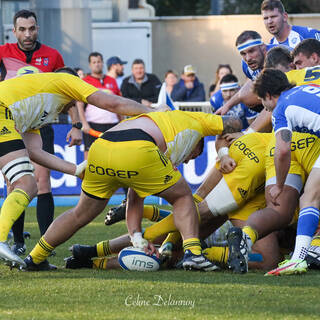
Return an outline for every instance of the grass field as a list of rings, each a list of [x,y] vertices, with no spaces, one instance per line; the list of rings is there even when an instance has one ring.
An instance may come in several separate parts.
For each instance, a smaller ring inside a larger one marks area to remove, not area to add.
[[[0,319],[34,320],[105,319],[210,319],[282,319],[319,319],[320,311],[320,272],[310,271],[306,275],[265,278],[261,272],[250,272],[245,275],[234,275],[228,272],[213,272],[209,273],[189,272],[174,270],[149,273],[91,270],[68,270],[63,268],[64,263],[63,258],[68,255],[68,247],[73,243],[93,244],[101,240],[108,239],[125,232],[126,228],[124,221],[108,228],[103,225],[104,213],[96,220],[76,234],[71,240],[56,249],[57,255],[49,261],[59,266],[59,270],[52,272],[23,272],[0,265]],[[39,234],[34,207],[27,210],[25,229],[32,233],[32,238],[27,241],[28,253],[39,238]],[[56,207],[56,215],[67,209]]]

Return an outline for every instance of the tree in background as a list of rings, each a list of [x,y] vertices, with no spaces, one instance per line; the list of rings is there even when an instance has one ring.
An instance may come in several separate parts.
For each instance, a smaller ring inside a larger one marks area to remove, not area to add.
[[[262,1],[252,0],[245,0],[247,1],[239,0],[224,0],[222,9],[220,14],[260,14],[260,8]],[[288,13],[308,13],[313,12],[311,7],[308,3],[308,0],[282,0],[283,5]]]
[[[203,15],[208,15],[210,11],[211,0],[154,0],[148,0],[147,2],[155,7],[156,12],[156,16],[182,16]]]
[[[148,3],[155,7],[156,12],[156,16],[182,16],[205,15],[210,14],[211,0],[148,0]],[[225,0],[220,2],[221,4],[221,14],[260,14],[260,7],[263,0]],[[317,12],[318,5],[319,0],[282,0],[285,8],[288,13],[308,13]]]

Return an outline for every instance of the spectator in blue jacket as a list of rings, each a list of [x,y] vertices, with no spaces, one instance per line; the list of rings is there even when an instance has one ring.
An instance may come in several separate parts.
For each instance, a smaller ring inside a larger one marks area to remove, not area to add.
[[[203,83],[200,82],[196,76],[196,72],[192,65],[186,65],[179,81],[173,88],[171,95],[172,101],[183,101],[187,102],[194,101],[192,102],[201,101],[205,101],[205,92]]]

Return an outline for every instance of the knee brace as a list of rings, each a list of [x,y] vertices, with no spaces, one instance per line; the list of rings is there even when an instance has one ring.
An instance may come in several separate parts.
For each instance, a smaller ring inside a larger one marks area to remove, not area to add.
[[[2,169],[2,172],[4,176],[8,179],[11,184],[13,183],[25,175],[33,175],[34,167],[31,163],[29,158],[27,157],[20,157],[7,163]]]

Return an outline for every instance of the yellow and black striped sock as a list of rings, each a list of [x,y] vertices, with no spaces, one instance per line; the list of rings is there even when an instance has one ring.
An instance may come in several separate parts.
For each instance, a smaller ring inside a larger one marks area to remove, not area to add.
[[[44,240],[44,236],[43,238],[42,236],[36,245],[30,253],[30,255],[32,258],[34,263],[37,264],[38,264],[44,261],[51,253],[54,249],[51,245]]]
[[[158,221],[160,216],[160,212],[158,207],[154,205],[145,205],[143,211],[143,218],[145,218],[151,221]]]
[[[217,262],[222,264],[226,264],[228,259],[229,253],[229,248],[227,247],[211,247],[203,250],[203,254],[212,262]]]
[[[200,255],[202,251],[201,248],[201,246],[199,238],[190,238],[183,241],[183,247],[184,253],[186,250],[190,250],[193,254],[198,255]]]
[[[320,235],[317,235],[313,237],[311,244],[311,246],[320,246]]]
[[[173,244],[173,245],[177,244],[180,239],[181,241],[181,236],[179,232],[177,231],[173,232],[170,232],[164,241],[163,240],[162,246],[169,242]]]
[[[106,270],[107,268],[107,266],[108,258],[96,258],[92,260],[93,264],[92,268],[95,269],[101,269]]]
[[[201,197],[197,194],[193,194],[194,201],[195,203],[199,203],[203,201],[203,198]]]
[[[201,216],[199,210],[198,204],[204,200],[198,195],[197,194],[193,194],[193,198],[195,205],[198,217],[199,223],[201,222]]]
[[[144,238],[151,241],[155,240],[158,237],[164,234],[166,234],[170,232],[177,231],[177,229],[174,222],[173,214],[170,214],[170,215],[158,222],[146,228],[144,234]]]
[[[28,205],[29,205],[30,199],[27,193],[23,189],[16,188],[9,194],[5,200],[1,209],[0,220],[0,242],[3,242],[7,240],[8,234],[11,228],[14,223],[19,217]]]
[[[106,241],[102,241],[96,244],[97,253],[97,257],[105,257],[113,254],[110,247],[109,240],[104,240]]]
[[[242,230],[248,237],[249,235],[249,237],[252,242],[253,245],[257,240],[258,238],[258,232],[250,226],[246,226],[242,228]]]

